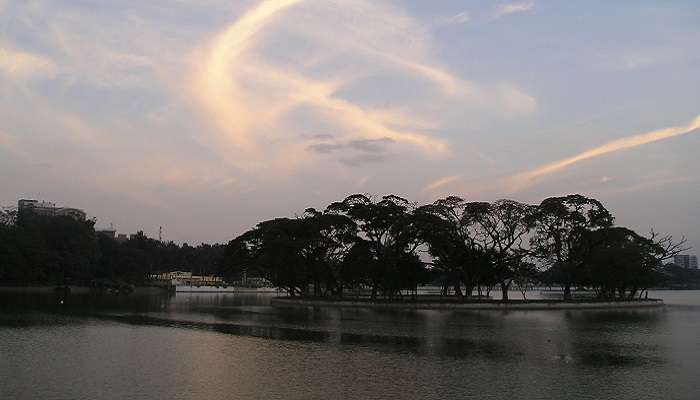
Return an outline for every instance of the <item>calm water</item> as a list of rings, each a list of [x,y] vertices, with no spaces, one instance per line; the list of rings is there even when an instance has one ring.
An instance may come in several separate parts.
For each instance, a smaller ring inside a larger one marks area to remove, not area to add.
[[[174,297],[151,295],[122,297],[111,295],[99,297],[72,295],[61,305],[54,295],[0,294],[0,399],[424,399],[499,398],[582,399],[700,399],[700,292],[653,292],[669,304],[662,309],[628,311],[391,311],[352,309],[283,309],[269,306],[270,295],[179,294]]]

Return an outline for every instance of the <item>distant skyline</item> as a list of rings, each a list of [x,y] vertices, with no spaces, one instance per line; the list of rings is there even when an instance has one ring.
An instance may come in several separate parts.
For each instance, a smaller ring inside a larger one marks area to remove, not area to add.
[[[113,226],[125,234],[141,230],[155,238],[161,225],[165,239],[182,243],[225,242],[265,219],[302,212],[307,207],[321,208],[352,193],[397,194],[424,204],[451,193],[473,201],[507,198],[536,203],[549,196],[580,193],[600,199],[616,216],[616,222],[645,234],[651,229],[687,239],[696,255],[700,240],[700,6],[696,1],[579,2],[549,1],[403,1],[337,0],[221,1],[217,0],[31,1],[0,1],[0,206],[13,205],[21,198],[36,198],[82,209],[98,219],[97,228]]]

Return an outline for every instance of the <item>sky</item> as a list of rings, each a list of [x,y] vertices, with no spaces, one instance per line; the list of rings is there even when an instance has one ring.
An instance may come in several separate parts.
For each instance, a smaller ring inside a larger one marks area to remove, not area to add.
[[[424,204],[451,194],[479,202],[507,198],[535,204],[550,196],[580,193],[600,199],[615,214],[617,223],[644,233],[653,230],[685,238],[696,250],[700,245],[700,3],[694,1],[580,1],[266,0],[260,1],[186,0],[0,0],[0,206],[11,206],[20,198],[35,198],[84,209],[101,226],[128,233],[140,230],[155,238],[161,225],[164,239],[181,243],[226,242],[264,219],[298,214],[308,207],[321,208],[352,193],[396,194]]]

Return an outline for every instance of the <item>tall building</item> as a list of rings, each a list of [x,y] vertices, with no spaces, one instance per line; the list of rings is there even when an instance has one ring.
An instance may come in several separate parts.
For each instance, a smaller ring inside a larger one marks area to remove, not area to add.
[[[698,269],[697,256],[693,255],[675,255],[674,258],[674,263],[684,268],[689,269]]]
[[[76,208],[64,207],[58,207],[53,203],[29,199],[22,199],[18,201],[18,210],[20,214],[24,212],[31,212],[38,215],[47,216],[67,216],[79,221],[85,221],[87,217],[85,211]]]

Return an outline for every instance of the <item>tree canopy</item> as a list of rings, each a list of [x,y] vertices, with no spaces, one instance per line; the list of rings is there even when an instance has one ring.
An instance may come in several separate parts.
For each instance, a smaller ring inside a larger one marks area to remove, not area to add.
[[[282,217],[264,221],[224,245],[178,245],[147,238],[141,231],[123,243],[95,233],[92,221],[78,221],[68,217],[50,217],[4,210],[0,213],[0,284],[83,284],[95,279],[112,279],[136,284],[143,283],[149,273],[183,270],[199,274],[217,274],[231,280],[241,276],[264,277],[293,296],[343,296],[348,294],[388,299],[417,293],[418,286],[429,283],[439,285],[444,296],[452,293],[460,300],[474,296],[488,295],[493,288],[500,288],[503,300],[508,300],[508,291],[516,286],[522,293],[534,283],[561,286],[567,298],[573,288],[582,287],[595,290],[601,298],[631,298],[647,288],[681,275],[663,269],[661,262],[684,250],[684,240],[676,241],[670,236],[659,236],[653,231],[645,237],[627,228],[614,225],[614,217],[599,201],[578,194],[549,198],[536,205],[506,199],[489,202],[468,201],[452,195],[426,205],[419,205],[397,195],[376,196],[355,194],[329,205],[323,210],[309,208],[294,218]]]
[[[252,271],[270,280],[293,296],[343,296],[344,292],[365,293],[374,300],[379,296],[389,298],[415,292],[419,285],[431,282],[440,284],[444,295],[451,290],[460,300],[472,296],[476,287],[477,295],[496,286],[500,287],[503,299],[508,301],[508,292],[515,284],[521,290],[534,281],[561,285],[569,298],[572,286],[594,288],[601,297],[633,297],[642,289],[650,287],[658,282],[661,262],[682,250],[683,240],[675,243],[670,236],[659,238],[653,233],[646,238],[624,227],[613,227],[613,215],[597,200],[580,195],[548,198],[537,206],[506,199],[493,202],[469,202],[453,195],[421,207],[395,194],[377,198],[363,194],[354,194],[331,204],[322,212],[311,208],[297,218],[279,218],[262,222],[227,245],[225,265],[235,271]]]

